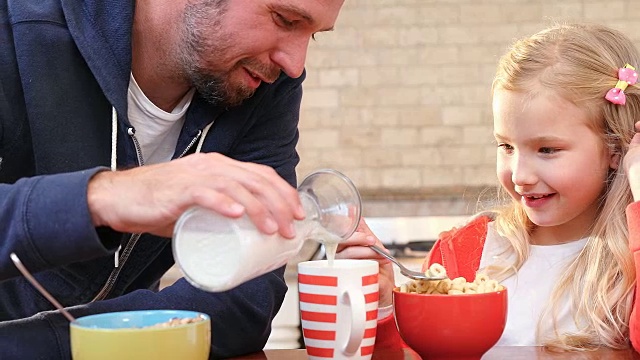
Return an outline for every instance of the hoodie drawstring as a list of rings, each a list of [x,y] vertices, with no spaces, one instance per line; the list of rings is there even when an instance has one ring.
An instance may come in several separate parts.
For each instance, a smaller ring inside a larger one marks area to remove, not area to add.
[[[195,150],[195,153],[200,153],[201,151],[202,146],[207,135],[214,122],[215,121],[212,121],[204,128],[201,135],[197,146]]]
[[[117,167],[117,127],[118,125],[116,108],[112,107],[112,121],[111,152],[111,156],[110,165],[111,171],[116,171]],[[119,256],[121,248],[121,243],[115,252],[114,257],[114,267],[117,268],[119,267]]]

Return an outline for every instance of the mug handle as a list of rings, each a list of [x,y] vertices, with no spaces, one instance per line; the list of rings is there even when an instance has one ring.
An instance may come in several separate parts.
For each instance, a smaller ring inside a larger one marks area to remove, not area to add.
[[[342,347],[342,351],[345,355],[350,356],[354,355],[359,349],[364,337],[366,321],[365,298],[361,291],[347,290],[343,293],[343,298],[346,298],[347,305],[350,309],[351,323],[349,334],[346,344]]]

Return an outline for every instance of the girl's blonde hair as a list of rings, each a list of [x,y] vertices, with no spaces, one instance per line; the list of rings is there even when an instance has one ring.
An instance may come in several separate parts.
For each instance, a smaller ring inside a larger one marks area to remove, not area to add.
[[[633,259],[628,246],[628,231],[624,209],[633,200],[622,166],[622,158],[627,152],[634,130],[634,122],[640,120],[640,88],[630,85],[625,91],[627,105],[615,105],[605,100],[605,95],[618,81],[617,70],[629,63],[635,67],[640,66],[640,57],[632,42],[620,32],[603,26],[592,24],[560,24],[542,31],[530,37],[517,41],[500,60],[493,84],[493,90],[500,89],[531,93],[539,89],[553,92],[586,111],[593,131],[602,135],[603,144],[619,157],[619,168],[610,170],[600,204],[599,213],[591,229],[584,249],[566,270],[554,289],[549,304],[538,324],[538,336],[545,346],[562,350],[585,350],[603,346],[615,348],[628,348],[629,321],[634,294],[635,272]],[[509,240],[511,246],[506,255],[514,256],[516,262],[506,267],[492,269],[496,276],[503,279],[514,274],[529,256],[529,236],[536,227],[529,219],[519,203],[510,200],[510,205],[497,211],[495,224],[498,232]],[[564,296],[570,297],[578,333],[559,333],[556,316]],[[540,330],[542,323],[553,326],[554,334],[543,338]]]

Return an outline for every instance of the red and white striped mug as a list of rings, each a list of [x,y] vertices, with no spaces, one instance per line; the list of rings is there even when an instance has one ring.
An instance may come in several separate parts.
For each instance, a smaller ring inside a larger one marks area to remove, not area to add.
[[[335,359],[371,360],[376,334],[379,292],[378,283],[378,262],[369,260],[336,259],[330,267],[327,260],[302,262],[298,264],[298,286],[301,322],[306,350],[311,360]]]

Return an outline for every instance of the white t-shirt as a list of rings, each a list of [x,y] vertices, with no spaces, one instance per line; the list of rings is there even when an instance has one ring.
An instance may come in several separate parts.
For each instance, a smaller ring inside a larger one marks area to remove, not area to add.
[[[587,238],[564,244],[544,246],[531,245],[530,255],[517,274],[500,282],[508,289],[508,313],[506,326],[502,336],[498,342],[497,346],[536,346],[542,344],[535,338],[539,319],[548,303],[554,286],[558,281],[568,265],[572,262],[584,247],[587,242]],[[480,270],[496,261],[496,256],[503,258],[502,251],[508,243],[506,239],[500,236],[491,221],[488,225],[487,236],[483,250],[480,265]],[[557,324],[559,333],[576,332],[577,328],[573,318],[573,312],[569,299],[565,299],[559,309],[558,320]],[[553,334],[553,324],[547,322],[541,329],[541,334]]]
[[[163,110],[154,105],[145,95],[139,87],[131,74],[128,92],[128,117],[131,124],[135,129],[135,136],[140,145],[143,159],[145,164],[152,164],[170,161],[176,148],[178,138],[185,120],[186,113],[194,95],[196,89],[191,89],[170,113]]]

